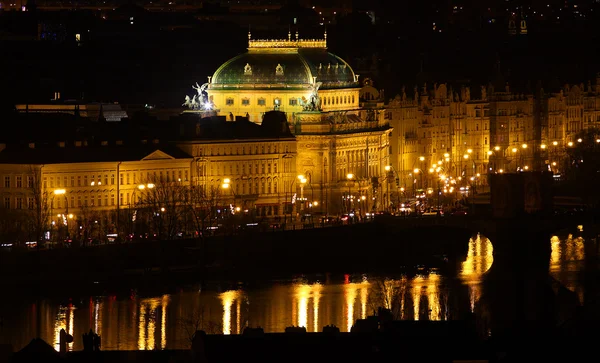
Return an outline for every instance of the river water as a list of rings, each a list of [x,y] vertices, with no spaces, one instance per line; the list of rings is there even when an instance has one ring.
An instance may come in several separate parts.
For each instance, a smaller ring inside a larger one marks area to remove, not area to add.
[[[344,332],[350,330],[355,320],[371,315],[378,306],[390,307],[397,319],[419,320],[460,319],[467,312],[477,312],[476,306],[481,295],[481,278],[493,263],[493,245],[484,237],[470,238],[467,258],[461,265],[457,276],[444,276],[433,270],[421,269],[416,273],[387,276],[354,275],[294,277],[287,281],[277,281],[266,284],[249,286],[242,284],[228,288],[191,286],[182,286],[174,293],[145,296],[133,288],[128,294],[44,299],[38,306],[32,302],[21,302],[5,297],[0,300],[0,343],[10,343],[18,351],[37,335],[36,317],[41,309],[41,338],[58,349],[59,330],[64,329],[76,338],[67,349],[82,350],[81,335],[91,329],[102,337],[102,350],[118,350],[188,348],[190,335],[199,327],[210,333],[240,334],[246,326],[261,327],[267,332],[282,332],[288,326],[305,326],[309,332],[321,331],[324,325],[334,324]],[[585,290],[579,273],[584,268],[584,239],[572,237],[563,238],[553,237],[551,243],[550,275],[574,293],[583,302]]]

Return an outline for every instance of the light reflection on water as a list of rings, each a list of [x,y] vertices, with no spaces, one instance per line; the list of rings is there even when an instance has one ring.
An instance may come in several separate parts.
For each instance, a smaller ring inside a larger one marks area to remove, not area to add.
[[[343,281],[297,280],[287,283],[275,283],[264,288],[226,290],[219,292],[194,289],[182,290],[176,294],[141,297],[134,293],[125,297],[110,296],[96,297],[63,305],[44,300],[40,306],[43,326],[42,337],[57,349],[60,329],[64,329],[75,337],[75,342],[68,349],[82,350],[81,334],[91,329],[102,336],[102,349],[110,350],[188,348],[190,332],[200,327],[210,333],[240,334],[246,326],[261,327],[267,332],[281,332],[290,326],[305,326],[309,332],[321,331],[324,325],[335,324],[342,331],[350,331],[356,319],[363,319],[374,313],[380,305],[391,310],[395,318],[406,320],[452,320],[457,308],[473,311],[481,295],[480,281],[483,275],[492,265],[493,246],[487,238],[479,236],[470,240],[466,259],[461,265],[457,287],[454,279],[424,270],[413,276],[403,275],[392,278],[378,278],[366,275],[345,275]],[[566,239],[551,238],[550,274],[580,295],[583,291],[574,276],[584,255],[583,239],[570,237]],[[29,305],[4,309],[4,330],[0,330],[0,343],[12,342],[14,349],[20,349],[35,336],[35,324],[22,324],[35,320],[36,307]],[[18,334],[5,334],[16,329]]]
[[[575,293],[578,297],[580,303],[584,303],[584,287],[579,281],[578,275],[584,263],[585,255],[585,240],[581,237],[575,237],[571,234],[566,238],[560,238],[554,235],[551,239],[550,275],[557,280],[568,289]]]

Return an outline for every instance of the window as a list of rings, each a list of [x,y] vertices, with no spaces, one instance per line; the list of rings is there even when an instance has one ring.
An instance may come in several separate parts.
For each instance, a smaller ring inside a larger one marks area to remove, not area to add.
[[[77,199],[77,207],[81,207],[81,196],[78,196]]]
[[[81,185],[81,176],[77,176],[77,186],[80,187]]]
[[[104,175],[104,184],[107,185],[108,185],[108,175]]]
[[[115,198],[114,194],[111,194],[111,200],[110,205],[113,206],[115,205]]]
[[[4,187],[6,188],[10,188],[11,184],[10,180],[11,180],[10,176],[5,176],[4,179]]]
[[[17,176],[16,179],[16,186],[17,188],[21,188],[23,187],[22,184],[22,176]]]
[[[34,199],[35,198],[29,197],[27,199],[27,205],[28,209],[34,209]]]
[[[75,207],[75,200],[73,196],[71,196],[70,199],[70,207]]]
[[[273,165],[273,172],[276,173],[277,173],[277,165],[276,161]]]
[[[70,181],[70,186],[73,187],[75,186],[75,180],[74,176],[71,176]]]
[[[27,176],[27,187],[29,188],[33,188],[33,176]]]
[[[226,101],[226,105],[229,106],[233,106],[234,104],[234,99],[232,98],[227,98]]]
[[[120,185],[123,185],[124,183],[124,176],[122,173],[120,176]]]
[[[277,181],[274,181],[273,186],[273,193],[278,193],[278,185]]]
[[[109,198],[108,200],[108,195],[105,195],[104,201],[104,205],[107,206],[108,206],[108,202]]]
[[[294,98],[289,100],[289,105],[292,106],[296,106],[298,104],[298,100]]]
[[[123,205],[124,203],[124,197],[123,193],[120,193],[120,196],[119,201],[120,205]]]
[[[242,99],[241,103],[243,104],[241,105],[248,106],[250,105],[250,100],[246,98],[245,98],[243,99]]]
[[[10,209],[11,207],[11,201],[10,197],[5,197],[4,200],[4,208],[6,209]]]
[[[274,106],[278,106],[281,105],[281,100],[279,98],[275,98],[274,101]]]
[[[89,185],[88,182],[88,177],[86,176],[84,176],[84,186],[88,186]]]
[[[98,195],[97,200],[97,204],[98,206],[102,206],[102,202],[101,195]]]
[[[115,178],[114,174],[111,174],[111,185],[114,185],[115,183]]]
[[[265,106],[266,104],[266,100],[263,98],[259,98],[257,102],[259,106]]]
[[[21,197],[17,197],[16,200],[16,209],[22,209],[23,207],[23,198]]]

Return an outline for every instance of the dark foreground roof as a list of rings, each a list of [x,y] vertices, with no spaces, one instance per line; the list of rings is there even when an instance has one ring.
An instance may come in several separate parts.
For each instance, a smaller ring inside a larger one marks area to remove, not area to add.
[[[0,153],[0,164],[49,164],[68,163],[101,162],[138,161],[157,151],[160,151],[175,159],[193,158],[175,146],[155,144],[135,144],[133,145],[121,145],[69,146],[65,147],[51,146],[30,147],[26,145],[19,145],[9,146]]]
[[[216,140],[255,139],[281,139],[294,137],[289,128],[285,113],[278,111],[270,111],[264,114],[264,117],[261,125],[249,121],[244,117],[239,117],[234,121],[227,121],[224,116],[208,117],[199,119],[197,116],[182,116],[179,120],[181,126],[179,136],[180,140]]]

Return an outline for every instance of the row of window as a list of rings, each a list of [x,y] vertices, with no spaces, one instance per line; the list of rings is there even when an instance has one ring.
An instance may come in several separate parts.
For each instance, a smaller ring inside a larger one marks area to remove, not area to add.
[[[18,176],[14,176],[14,184],[13,181],[13,177],[9,176],[4,176],[4,188],[13,188],[11,187],[21,188],[25,187],[29,188],[33,188],[34,184],[34,181],[33,176],[27,176],[25,180],[26,184],[24,184],[24,180],[23,176],[19,175]]]
[[[355,95],[346,95],[344,96],[328,96],[322,97],[322,101],[323,105],[351,104],[355,103]],[[300,103],[298,98],[291,98],[288,100],[289,106],[296,106]],[[225,102],[227,106],[234,106],[235,102],[234,98],[228,97]],[[244,98],[240,101],[242,106],[250,106],[251,100],[247,98]],[[258,106],[266,106],[266,98],[260,98],[256,101]],[[273,98],[273,106],[278,106],[282,105],[282,100],[279,98]]]
[[[3,202],[3,207],[6,209],[25,209],[25,208],[29,209],[33,209],[34,207],[34,198],[32,197],[24,198],[26,197],[17,197],[13,199],[14,198],[8,197],[4,197]]]
[[[262,145],[260,147],[257,145],[251,146],[253,145],[244,146],[237,146],[234,148],[233,146],[225,147],[208,147],[205,149],[199,148],[197,154],[199,156],[205,155],[208,156],[237,155],[266,154],[279,153],[289,153],[290,151],[289,145],[282,146],[280,145],[266,145],[268,146]]]
[[[55,176],[43,177],[43,188],[68,187],[98,186],[107,185],[115,185],[115,174],[105,174],[103,175],[83,175],[66,177]],[[152,181],[165,181],[169,182],[180,181],[187,181],[189,176],[187,170],[167,170],[163,171],[120,173],[120,185],[126,185],[135,184],[139,182]],[[21,176],[16,176],[15,183],[17,188],[22,187],[23,181]],[[11,188],[11,180],[9,176],[5,176],[4,185],[5,188]],[[33,187],[33,177],[27,176],[27,183],[28,187]]]
[[[232,164],[227,165],[215,164],[211,163],[210,168],[210,175],[237,175],[260,174],[265,174],[278,173],[278,167],[277,163],[266,163],[268,164],[262,163],[261,164],[255,163],[254,165],[245,163],[241,165],[241,169],[239,163],[235,163],[235,169]]]

